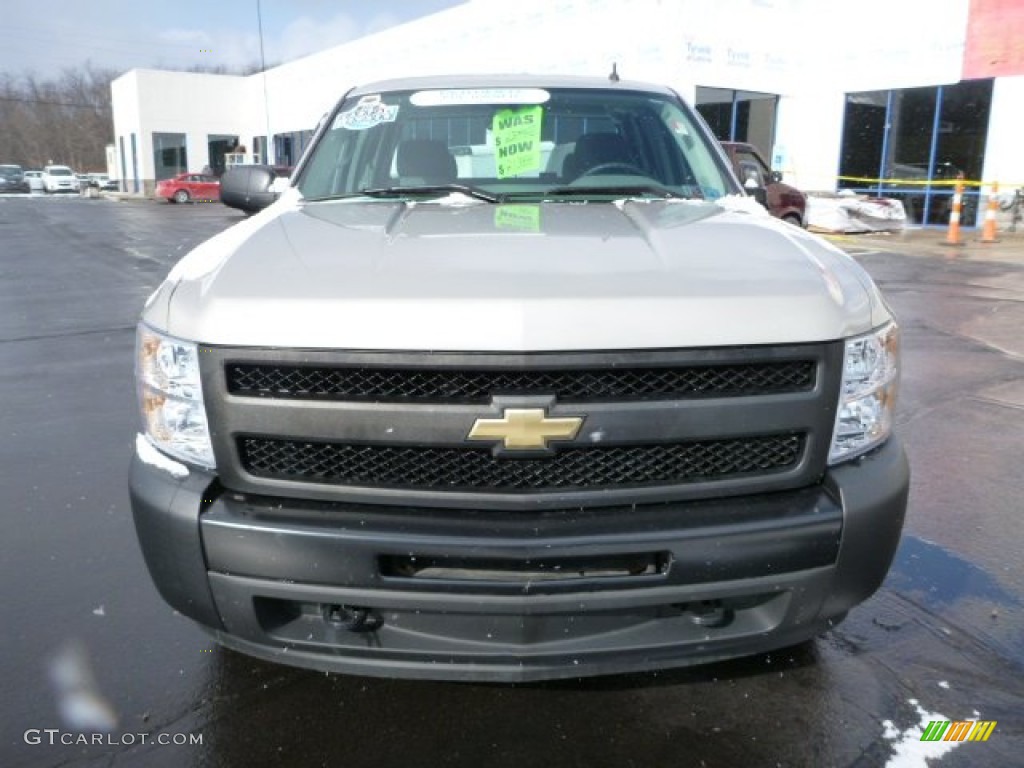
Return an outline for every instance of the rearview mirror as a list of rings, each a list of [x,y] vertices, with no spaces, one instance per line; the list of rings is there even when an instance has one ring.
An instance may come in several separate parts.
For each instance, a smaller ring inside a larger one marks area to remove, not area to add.
[[[269,165],[237,165],[229,168],[220,179],[220,199],[223,204],[250,213],[255,213],[267,207],[277,199],[279,193],[271,187],[277,175]]]

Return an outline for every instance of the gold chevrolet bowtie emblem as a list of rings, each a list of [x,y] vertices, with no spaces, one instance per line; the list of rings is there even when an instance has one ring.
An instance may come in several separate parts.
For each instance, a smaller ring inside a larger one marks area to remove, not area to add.
[[[547,418],[545,410],[540,408],[505,408],[502,418],[480,418],[476,420],[468,436],[468,440],[502,440],[504,448],[512,450],[543,450],[547,448],[548,440],[571,440],[576,436],[583,422],[583,417]]]

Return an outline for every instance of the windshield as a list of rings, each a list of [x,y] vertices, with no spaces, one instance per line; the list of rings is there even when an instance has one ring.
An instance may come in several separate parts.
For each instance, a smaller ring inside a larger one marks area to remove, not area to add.
[[[52,176],[69,176],[73,175],[70,169],[63,167],[52,167],[46,172]]]
[[[308,200],[320,200],[351,196],[399,198],[460,192],[483,200],[606,199],[627,196],[677,197],[710,200],[738,192],[690,111],[672,97],[648,92],[611,89],[503,88],[393,91],[350,98],[340,105],[303,168],[297,187]]]

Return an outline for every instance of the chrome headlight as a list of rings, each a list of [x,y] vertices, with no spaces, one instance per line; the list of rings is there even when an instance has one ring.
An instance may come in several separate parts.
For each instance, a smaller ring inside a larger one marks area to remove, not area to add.
[[[899,375],[899,332],[895,323],[889,323],[868,334],[847,340],[845,347],[843,375],[837,416],[829,453],[829,464],[833,465],[860,455],[882,443],[888,438],[892,430]]]
[[[153,445],[173,457],[211,469],[216,467],[203,400],[197,345],[156,333],[144,325],[139,325],[137,334],[136,357],[136,382],[144,432]]]

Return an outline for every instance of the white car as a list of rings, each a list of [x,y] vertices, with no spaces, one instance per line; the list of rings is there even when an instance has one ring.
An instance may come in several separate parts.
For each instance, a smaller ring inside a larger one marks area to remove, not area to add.
[[[74,172],[68,166],[60,165],[49,165],[44,167],[42,174],[42,178],[45,192],[49,193],[60,192],[78,192],[80,188],[80,183]]]
[[[45,187],[43,179],[43,172],[36,170],[28,170],[23,173],[25,178],[28,183],[32,193],[39,192],[45,192]]]
[[[118,191],[119,187],[119,182],[115,179],[111,179],[108,174],[104,173],[88,173],[89,184],[102,190],[113,191]]]

